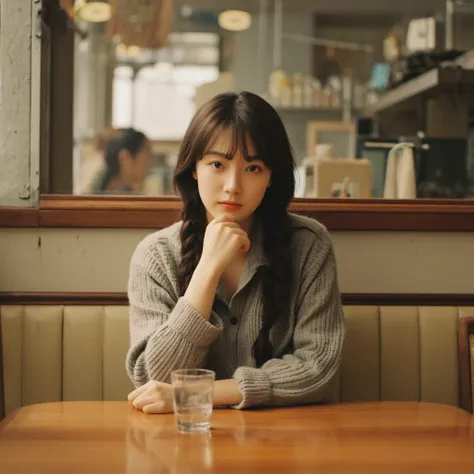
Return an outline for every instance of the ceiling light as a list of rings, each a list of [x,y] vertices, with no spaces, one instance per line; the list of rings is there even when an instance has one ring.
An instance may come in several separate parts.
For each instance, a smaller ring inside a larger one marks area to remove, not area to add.
[[[223,29],[230,31],[242,31],[248,29],[251,25],[252,21],[252,17],[248,12],[239,10],[225,10],[219,14],[218,21],[219,26]]]
[[[88,0],[79,7],[77,11],[77,14],[79,18],[85,21],[94,23],[103,22],[110,20],[112,13],[111,7],[109,3],[105,0]]]

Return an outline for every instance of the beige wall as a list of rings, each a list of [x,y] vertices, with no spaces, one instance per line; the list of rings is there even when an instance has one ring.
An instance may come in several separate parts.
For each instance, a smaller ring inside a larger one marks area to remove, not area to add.
[[[42,4],[28,0],[0,0],[0,173],[0,204],[7,206],[28,207],[37,203],[39,196],[39,147],[40,143],[39,132],[39,67],[41,40],[32,32],[37,32],[37,22],[40,16],[36,14]]]
[[[346,293],[474,293],[474,233],[348,232],[333,232],[333,238],[338,261],[341,290]],[[138,241],[151,231],[145,230],[54,229],[5,229],[0,229],[0,291],[66,291],[117,292],[126,291],[129,260]]]

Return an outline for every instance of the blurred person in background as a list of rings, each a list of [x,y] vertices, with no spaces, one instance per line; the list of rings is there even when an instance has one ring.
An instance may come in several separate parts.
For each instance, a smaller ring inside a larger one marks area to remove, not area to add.
[[[150,170],[151,160],[151,143],[145,134],[132,128],[119,130],[105,143],[104,150],[104,156],[105,168],[96,179],[92,187],[91,192],[95,194],[141,194],[144,190],[145,181]]]

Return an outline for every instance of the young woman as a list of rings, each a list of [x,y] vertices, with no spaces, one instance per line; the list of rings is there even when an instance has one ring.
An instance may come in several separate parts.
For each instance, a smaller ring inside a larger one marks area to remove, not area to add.
[[[137,388],[128,397],[133,406],[147,413],[164,413],[173,411],[169,372],[181,368],[209,368],[216,372],[214,405],[241,408],[254,406],[299,404],[333,400],[345,333],[345,328],[332,245],[327,230],[315,220],[290,214],[286,211],[294,192],[294,162],[288,137],[276,111],[260,97],[247,92],[217,96],[201,108],[192,120],[182,143],[175,172],[175,186],[183,199],[182,221],[148,236],[138,246],[131,260],[129,287],[131,347],[127,355],[127,371]]]
[[[149,141],[143,133],[131,128],[119,131],[107,144],[105,148],[105,162],[106,168],[100,179],[95,191],[99,193],[115,193],[138,194],[143,191],[144,184],[150,168],[151,150],[151,146]]]

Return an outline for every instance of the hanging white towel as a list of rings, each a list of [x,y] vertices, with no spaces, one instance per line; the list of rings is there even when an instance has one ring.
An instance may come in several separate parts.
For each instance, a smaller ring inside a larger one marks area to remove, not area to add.
[[[399,143],[392,148],[389,153],[385,179],[384,194],[384,198],[393,199],[412,199],[416,198],[416,177],[413,150],[412,146],[408,143]],[[397,153],[400,149],[401,153]]]

